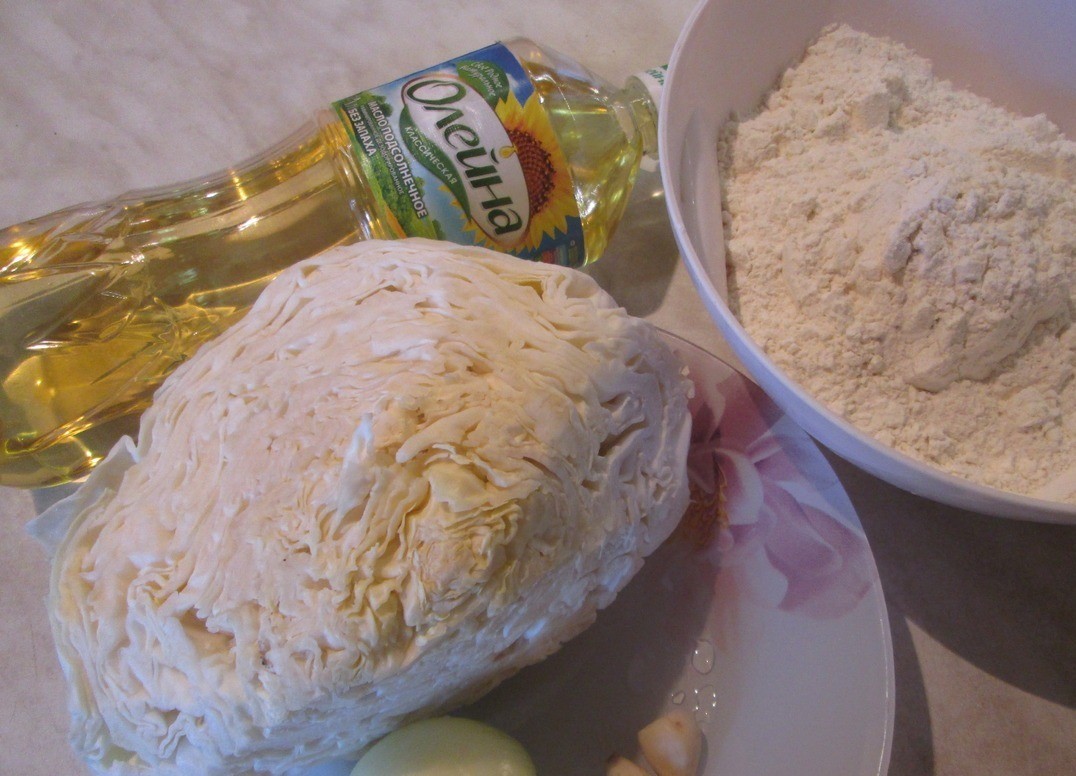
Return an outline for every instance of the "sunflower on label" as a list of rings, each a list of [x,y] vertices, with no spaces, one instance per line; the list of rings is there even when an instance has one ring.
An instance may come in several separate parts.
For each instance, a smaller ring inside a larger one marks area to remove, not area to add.
[[[431,237],[466,244],[477,244],[530,259],[575,266],[584,262],[583,230],[567,164],[548,117],[522,65],[504,45],[497,44],[333,104],[371,187],[379,215],[402,235]]]

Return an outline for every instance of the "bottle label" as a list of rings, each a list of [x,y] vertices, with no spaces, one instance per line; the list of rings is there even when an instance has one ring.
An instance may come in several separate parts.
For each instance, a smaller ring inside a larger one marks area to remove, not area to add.
[[[576,267],[585,261],[582,226],[567,163],[532,83],[516,57],[503,44],[496,44],[385,85],[359,93],[332,104],[347,130],[380,214],[401,234],[480,245],[526,258]]]

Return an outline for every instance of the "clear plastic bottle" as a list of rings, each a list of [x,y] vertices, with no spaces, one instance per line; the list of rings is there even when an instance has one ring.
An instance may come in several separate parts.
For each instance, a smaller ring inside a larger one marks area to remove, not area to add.
[[[186,183],[129,193],[107,202],[70,208],[0,230],[0,485],[38,487],[71,481],[88,472],[123,434],[133,432],[156,387],[196,348],[242,316],[272,277],[284,267],[336,245],[364,239],[421,235],[479,243],[527,257],[580,265],[602,254],[627,202],[637,169],[645,156],[656,157],[656,92],[664,71],[647,71],[618,90],[571,60],[524,39],[512,39],[385,86],[383,94],[407,94],[404,104],[363,92],[338,103],[278,145],[231,169]],[[474,155],[478,135],[450,99],[457,94],[472,101],[476,93],[495,111],[513,147],[491,148],[481,164]],[[481,173],[513,156],[526,183],[527,235],[499,244],[497,229],[518,226],[498,177]],[[433,190],[454,187],[484,187],[449,217],[421,217]],[[383,116],[394,111],[408,122],[371,139]],[[403,146],[426,159],[397,166]],[[375,141],[381,146],[380,163],[365,152]],[[487,208],[487,224],[476,228],[480,208]],[[515,60],[520,83],[509,78],[513,66],[505,57]],[[365,123],[350,120],[365,110]],[[504,92],[508,82],[521,96]]]

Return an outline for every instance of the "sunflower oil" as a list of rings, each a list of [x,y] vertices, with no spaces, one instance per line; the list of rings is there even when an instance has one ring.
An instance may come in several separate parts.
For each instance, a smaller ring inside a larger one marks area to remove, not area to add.
[[[567,58],[524,39],[512,39],[336,103],[282,143],[228,170],[186,183],[130,193],[106,202],[74,207],[0,230],[0,486],[39,487],[71,481],[88,473],[122,435],[136,432],[138,417],[161,382],[202,344],[241,318],[264,286],[284,267],[339,244],[360,240],[421,236],[489,247],[532,259],[578,266],[601,256],[625,207],[641,161],[656,158],[657,94],[664,70],[647,71],[618,90]]]

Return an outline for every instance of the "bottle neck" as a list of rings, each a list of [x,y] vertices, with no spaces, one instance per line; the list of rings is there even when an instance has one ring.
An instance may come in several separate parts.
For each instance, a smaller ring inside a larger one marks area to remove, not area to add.
[[[643,164],[649,167],[656,168],[658,157],[658,114],[668,66],[662,66],[637,73],[628,78],[623,91],[626,105],[631,115],[632,122],[641,139],[641,149],[644,156]]]

